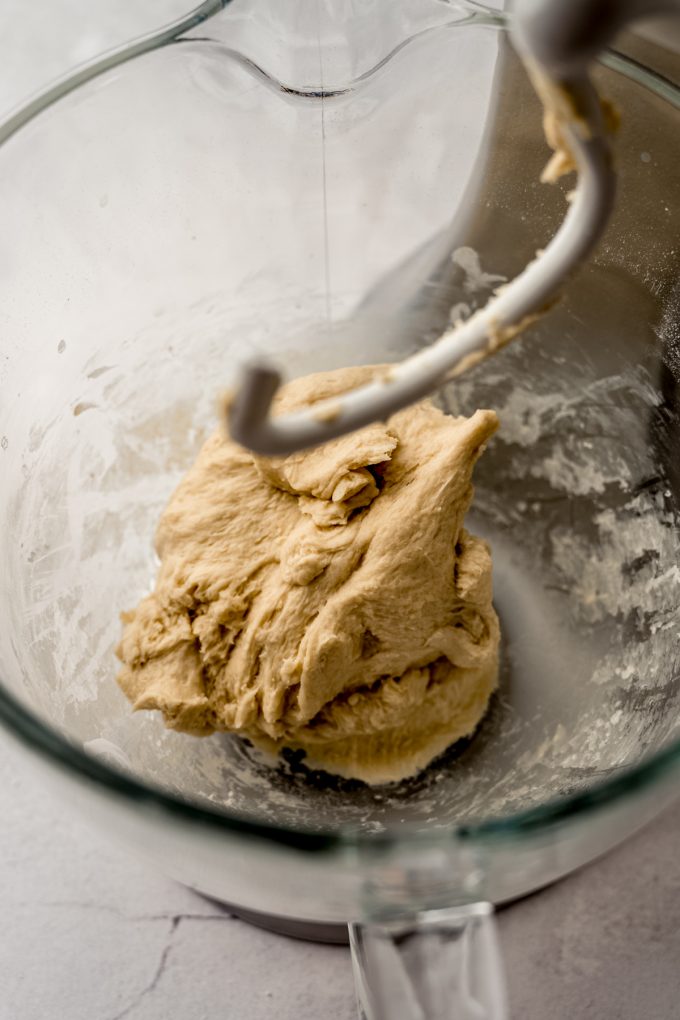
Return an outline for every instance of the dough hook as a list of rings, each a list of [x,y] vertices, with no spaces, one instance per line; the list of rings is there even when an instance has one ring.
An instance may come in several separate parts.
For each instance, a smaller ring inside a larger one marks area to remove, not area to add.
[[[498,290],[488,304],[465,321],[452,325],[432,345],[386,370],[382,376],[337,398],[320,402],[310,409],[272,418],[270,406],[282,380],[279,371],[266,363],[245,365],[241,385],[228,407],[229,431],[235,440],[260,455],[285,455],[326,442],[381,419],[420,399],[506,344],[552,305],[564,284],[591,252],[604,231],[614,203],[616,181],[603,106],[589,78],[587,66],[625,24],[642,17],[680,11],[680,0],[572,0],[568,4],[543,0],[515,0],[511,34],[552,124],[552,143],[556,153],[543,178],[548,181],[575,168],[578,178],[566,217],[550,244],[510,284]]]

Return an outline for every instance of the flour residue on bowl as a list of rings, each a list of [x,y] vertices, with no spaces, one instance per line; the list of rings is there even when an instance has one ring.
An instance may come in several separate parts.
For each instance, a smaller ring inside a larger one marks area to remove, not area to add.
[[[571,349],[537,330],[448,387],[441,400],[454,414],[488,406],[498,412],[502,425],[479,464],[471,530],[488,538],[493,548],[495,597],[503,629],[501,688],[474,739],[458,744],[415,780],[375,789],[307,771],[300,757],[290,756],[273,767],[244,742],[228,737],[192,738],[168,732],[158,718],[133,715],[115,684],[113,648],[121,632],[116,614],[149,589],[156,567],[151,540],[162,506],[211,425],[215,367],[223,356],[225,322],[230,321],[241,343],[247,327],[228,309],[205,318],[204,353],[188,379],[170,350],[181,346],[182,328],[159,321],[142,341],[151,353],[146,368],[133,372],[122,362],[99,374],[102,358],[81,366],[89,388],[73,394],[107,409],[80,416],[56,415],[27,448],[26,483],[16,505],[17,550],[25,549],[24,588],[14,599],[24,626],[23,653],[27,697],[57,725],[108,763],[191,800],[224,807],[267,822],[316,828],[350,826],[370,831],[401,824],[434,827],[517,811],[590,784],[641,759],[673,737],[679,692],[677,658],[680,582],[672,457],[663,438],[668,411],[668,382],[655,359],[618,361],[614,367],[593,361],[585,347]]]

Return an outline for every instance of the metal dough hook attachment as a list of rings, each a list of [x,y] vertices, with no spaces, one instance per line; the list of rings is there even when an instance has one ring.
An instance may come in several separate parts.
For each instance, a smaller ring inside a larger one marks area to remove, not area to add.
[[[379,420],[385,420],[400,409],[420,399],[504,345],[549,307],[569,277],[586,259],[602,235],[614,203],[616,180],[601,102],[588,76],[588,64],[623,25],[640,17],[680,11],[680,0],[569,0],[568,4],[543,0],[515,0],[512,27],[513,40],[526,65],[547,112],[556,128],[563,157],[579,177],[565,218],[556,235],[540,255],[472,317],[447,329],[434,344],[388,369],[382,378],[298,412],[272,418],[271,405],[281,381],[280,373],[266,363],[245,367],[242,384],[228,408],[229,432],[236,441],[260,455],[285,455],[320,444]]]

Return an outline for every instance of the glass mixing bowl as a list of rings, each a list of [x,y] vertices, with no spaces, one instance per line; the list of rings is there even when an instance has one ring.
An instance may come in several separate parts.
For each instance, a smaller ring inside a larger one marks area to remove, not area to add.
[[[397,968],[418,984],[404,956],[406,930],[444,967],[463,933],[488,967],[495,959],[485,902],[503,902],[554,880],[618,843],[675,797],[680,766],[679,565],[680,310],[677,153],[680,94],[671,83],[637,62],[610,52],[596,73],[602,89],[620,107],[618,206],[603,243],[556,308],[519,340],[448,388],[439,398],[448,410],[497,409],[502,427],[478,466],[471,529],[489,538],[494,552],[496,601],[503,632],[501,687],[475,739],[457,745],[414,780],[378,789],[309,772],[295,755],[273,769],[240,740],[222,735],[199,740],[166,731],[155,715],[133,714],[115,682],[119,613],[150,589],[156,566],[151,538],[162,507],[216,420],[216,399],[245,357],[265,353],[292,375],[346,364],[397,360],[433,338],[452,314],[467,314],[523,267],[561,222],[568,186],[548,187],[537,182],[547,155],[538,103],[508,43],[504,20],[477,4],[416,0],[328,5],[307,0],[282,5],[236,0],[225,9],[211,1],[187,19],[60,82],[0,128],[0,270],[3,326],[0,365],[0,721],[44,777],[109,834],[129,843],[178,880],[282,931],[341,940],[351,920],[363,1008],[381,1013],[374,969]]]

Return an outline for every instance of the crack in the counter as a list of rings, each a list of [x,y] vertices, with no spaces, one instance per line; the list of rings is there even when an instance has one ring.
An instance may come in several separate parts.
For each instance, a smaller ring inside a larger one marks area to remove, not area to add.
[[[176,915],[172,919],[165,946],[163,948],[157,965],[153,975],[149,983],[139,992],[128,1006],[111,1018],[111,1020],[122,1020],[132,1012],[141,1002],[144,998],[152,992],[158,984],[164,973],[169,955],[172,948],[172,940],[181,920],[181,915]]]
[[[162,921],[179,923],[183,921],[220,921],[237,919],[235,915],[227,911],[209,914],[186,912],[172,912],[137,914],[130,914],[110,904],[100,904],[86,901],[64,900],[51,900],[40,903],[42,907],[90,910],[111,914],[124,920],[132,922]],[[23,903],[19,902],[14,905],[19,908],[23,906],[32,907],[36,905],[32,902]]]
[[[232,915],[208,915],[186,914],[175,914],[170,917],[166,916],[165,920],[170,919],[170,928],[156,968],[150,981],[121,1012],[114,1015],[110,1020],[123,1020],[133,1012],[148,995],[152,993],[159,983],[164,974],[173,944],[173,938],[182,921],[207,920],[213,921],[231,919]]]
[[[163,921],[169,924],[168,933],[157,964],[150,980],[122,1010],[111,1016],[108,1020],[122,1020],[132,1014],[144,999],[154,991],[164,975],[172,948],[174,935],[182,922],[219,922],[235,920],[235,915],[225,912],[210,914],[190,913],[192,912],[168,913],[128,914],[116,907],[108,904],[99,904],[85,901],[63,900],[55,900],[42,903],[45,907],[91,910],[110,914],[129,922]]]

